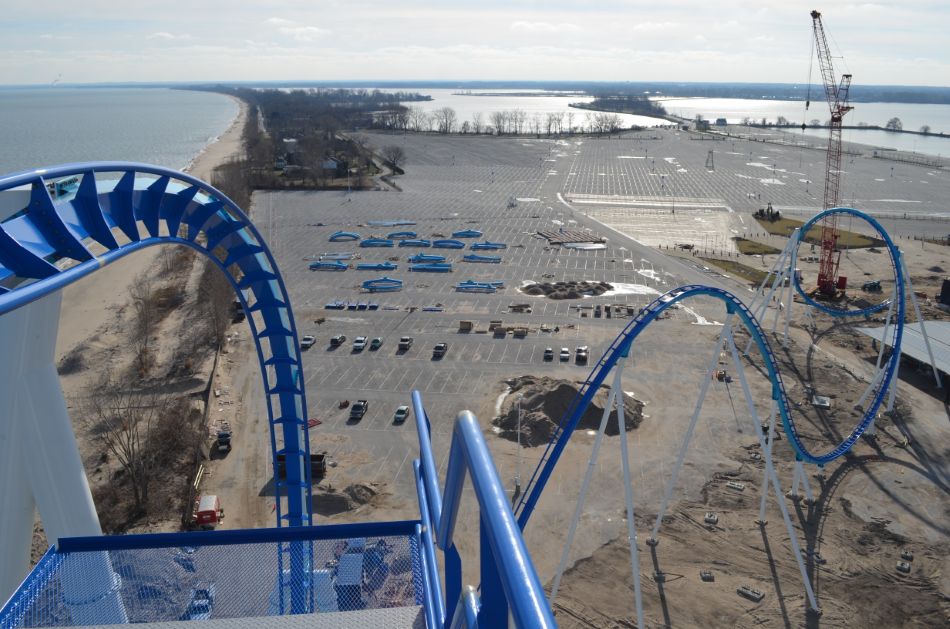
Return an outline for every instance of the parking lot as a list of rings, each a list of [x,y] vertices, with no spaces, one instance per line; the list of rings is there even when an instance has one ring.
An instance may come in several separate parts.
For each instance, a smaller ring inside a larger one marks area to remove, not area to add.
[[[253,213],[276,257],[291,295],[299,333],[314,335],[316,344],[303,354],[309,413],[323,422],[312,431],[313,450],[327,450],[336,466],[328,477],[337,489],[353,482],[383,483],[394,498],[390,513],[410,516],[415,508],[410,464],[418,448],[413,418],[399,425],[393,422],[395,407],[408,403],[411,390],[421,390],[431,420],[439,466],[446,462],[452,420],[460,409],[471,409],[488,426],[507,378],[530,374],[584,381],[607,346],[634,313],[661,293],[685,283],[727,281],[698,264],[666,257],[584,216],[559,197],[571,164],[583,164],[583,156],[565,152],[563,144],[541,141],[409,137],[400,139],[409,157],[406,176],[396,179],[402,191],[256,193]],[[335,231],[356,231],[363,238],[410,230],[427,239],[446,238],[463,229],[482,230],[483,237],[464,241],[505,242],[501,264],[467,263],[460,259],[471,250],[360,247],[358,242],[328,242]],[[518,289],[528,282],[607,281],[619,289],[615,293],[575,300],[557,300],[523,294]],[[591,231],[607,239],[605,250],[581,250],[549,245],[538,230]],[[686,327],[723,317],[719,306],[697,302],[673,313],[672,322]],[[406,258],[418,252],[443,254],[454,265],[451,273],[410,273]],[[637,355],[645,364],[663,355],[669,342],[659,330],[638,342]],[[309,262],[325,254],[354,253],[346,272],[309,271]],[[360,283],[385,275],[405,282],[400,292],[366,293]],[[454,285],[465,280],[505,282],[495,294],[457,293]],[[488,334],[490,320],[528,329],[523,338]],[[340,401],[368,400],[367,414],[354,422]],[[394,271],[357,271],[354,263],[388,261],[399,265]],[[352,351],[356,336],[384,339],[379,350]],[[514,462],[505,455],[508,444],[497,442],[499,467],[506,476]],[[590,364],[578,365],[573,357],[578,346],[590,346]],[[594,317],[594,305],[620,307],[613,316]],[[415,340],[409,351],[397,351],[398,338],[407,334]],[[434,360],[432,350],[437,342],[449,343],[446,356]],[[383,221],[413,221],[415,225],[384,226],[368,224]],[[328,302],[352,303],[354,309],[326,309]],[[458,329],[460,320],[473,321],[474,330],[465,334]],[[539,452],[526,452],[524,465],[530,470]],[[652,457],[644,456],[641,473],[657,473],[648,463]],[[347,340],[331,349],[329,339],[343,333]],[[572,353],[569,362],[558,359],[562,347]],[[513,313],[510,306],[526,304],[531,310]],[[718,327],[698,326],[709,338]],[[555,360],[544,361],[543,353],[550,346]],[[356,309],[357,303],[374,304],[376,309]],[[652,378],[642,372],[643,386]]]

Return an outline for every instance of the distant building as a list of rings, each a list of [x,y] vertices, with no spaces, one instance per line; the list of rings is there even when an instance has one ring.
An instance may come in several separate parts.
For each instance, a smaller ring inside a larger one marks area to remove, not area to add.
[[[325,171],[336,171],[338,168],[340,163],[337,159],[332,157],[327,157],[321,164],[321,168]]]
[[[716,126],[722,127],[727,126],[727,119],[725,118],[717,118],[715,122]]]
[[[709,121],[704,119],[697,119],[695,122],[695,127],[697,131],[709,131]]]
[[[295,139],[290,138],[282,140],[285,153],[289,155],[294,155],[297,151],[298,145],[298,141]]]

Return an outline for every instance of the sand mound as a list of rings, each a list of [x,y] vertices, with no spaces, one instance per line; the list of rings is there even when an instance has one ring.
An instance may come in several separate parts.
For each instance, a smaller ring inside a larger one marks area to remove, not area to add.
[[[528,447],[534,447],[548,443],[558,424],[564,417],[581,384],[547,377],[524,376],[506,381],[511,391],[502,403],[502,415],[493,420],[493,425],[500,429],[499,436],[517,442],[518,396],[522,396],[521,444]],[[601,417],[609,395],[609,387],[602,386],[581,418],[577,428],[595,430],[599,428]],[[636,428],[643,419],[643,403],[624,394],[624,421],[626,432]],[[615,410],[611,413],[606,430],[607,435],[614,436],[618,434],[617,415]]]
[[[314,497],[314,510],[320,515],[328,516],[350,511],[370,502],[375,498],[378,492],[367,484],[358,483],[349,485],[341,491],[325,491]]]
[[[607,282],[566,281],[552,283],[548,282],[531,284],[520,289],[523,293],[535,296],[545,296],[552,299],[578,299],[584,296],[598,296],[612,289],[611,285]]]

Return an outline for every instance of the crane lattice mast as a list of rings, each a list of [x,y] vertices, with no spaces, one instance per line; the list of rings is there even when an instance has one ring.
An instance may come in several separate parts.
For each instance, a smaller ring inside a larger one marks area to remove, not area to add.
[[[814,36],[826,99],[829,106],[831,118],[829,139],[827,148],[824,193],[822,209],[838,207],[841,174],[842,132],[842,123],[844,115],[854,107],[847,105],[852,74],[843,74],[839,84],[835,80],[835,75],[830,50],[821,20],[821,12],[812,11]],[[837,215],[831,215],[821,221],[821,251],[818,282],[819,291],[824,294],[834,294],[837,288],[838,270],[840,255],[836,245],[839,235],[837,228]]]

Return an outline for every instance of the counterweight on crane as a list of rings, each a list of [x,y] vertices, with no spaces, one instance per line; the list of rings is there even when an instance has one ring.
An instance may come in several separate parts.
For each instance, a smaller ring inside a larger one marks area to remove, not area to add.
[[[842,148],[841,144],[842,124],[844,115],[854,107],[847,105],[852,74],[843,74],[838,84],[836,81],[830,51],[821,20],[821,12],[811,11],[816,49],[826,98],[829,106],[831,118],[829,139],[827,148],[824,193],[822,209],[838,207],[841,172],[840,168]],[[831,215],[821,221],[821,251],[818,281],[819,292],[826,295],[834,295],[838,286],[838,270],[840,254],[837,248],[838,233],[836,215]]]

